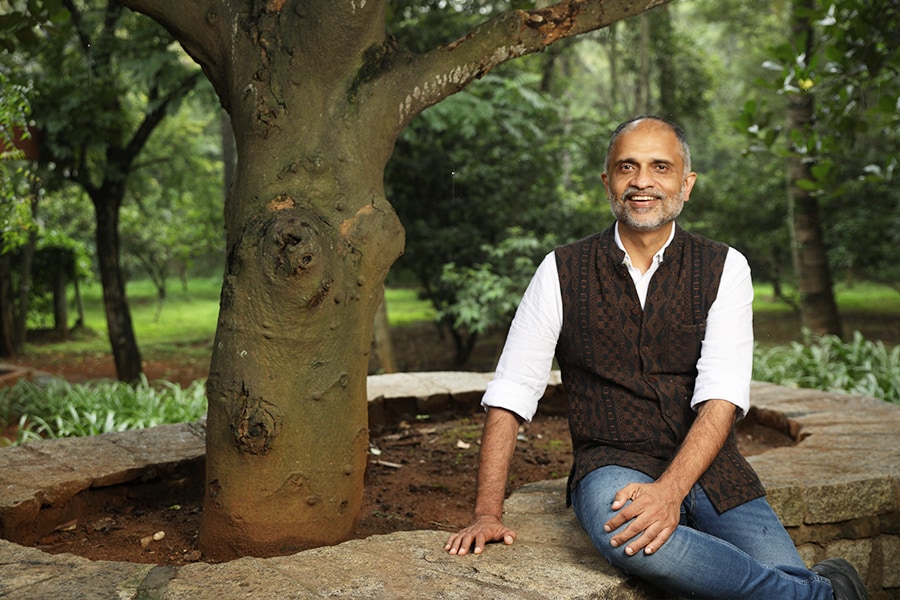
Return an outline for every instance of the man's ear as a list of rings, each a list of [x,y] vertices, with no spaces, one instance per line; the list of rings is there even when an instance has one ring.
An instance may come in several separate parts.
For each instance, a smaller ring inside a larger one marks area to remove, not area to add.
[[[684,178],[683,182],[684,200],[686,202],[690,199],[690,194],[696,181],[697,176],[696,172],[691,172]]]

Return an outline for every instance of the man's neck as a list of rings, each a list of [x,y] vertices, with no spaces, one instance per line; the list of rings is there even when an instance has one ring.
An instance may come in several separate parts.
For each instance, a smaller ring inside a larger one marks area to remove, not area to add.
[[[642,273],[646,272],[651,266],[654,257],[665,245],[671,236],[674,222],[670,223],[652,231],[639,231],[624,227],[620,221],[617,225],[620,238],[624,247],[630,258],[632,265]]]

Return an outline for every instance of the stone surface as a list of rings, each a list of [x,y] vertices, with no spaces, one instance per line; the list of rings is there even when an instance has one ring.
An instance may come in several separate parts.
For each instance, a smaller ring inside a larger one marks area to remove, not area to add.
[[[296,599],[335,597],[358,599],[444,598],[645,600],[664,597],[614,570],[600,559],[565,503],[565,479],[526,485],[506,501],[506,522],[520,534],[514,546],[492,545],[480,556],[451,557],[441,549],[448,533],[432,531],[400,532],[269,559],[246,558],[221,564],[196,563],[179,568],[85,560],[67,555],[50,555],[0,539],[0,596],[24,600],[65,599],[171,600]],[[900,597],[900,408],[873,399],[754,384],[752,391],[755,410],[770,424],[793,433],[801,442],[795,447],[772,450],[751,459],[768,489],[771,502],[796,540],[802,537],[801,554],[809,563],[842,554],[860,569],[875,600]],[[89,485],[105,485],[141,476],[160,465],[196,460],[203,451],[203,424],[161,427],[140,432],[0,449],[0,527],[4,527],[64,499]],[[489,377],[482,374],[430,374],[420,377],[409,375],[370,377],[370,406],[385,419],[429,406],[449,409],[475,403]],[[547,397],[559,399],[558,386],[550,386]]]

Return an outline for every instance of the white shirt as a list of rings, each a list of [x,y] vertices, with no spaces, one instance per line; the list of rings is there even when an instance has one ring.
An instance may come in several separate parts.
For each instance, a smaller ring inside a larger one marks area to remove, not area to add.
[[[493,379],[487,386],[482,401],[482,406],[504,408],[530,421],[547,386],[563,319],[563,306],[554,251],[543,259],[522,298],[511,326]],[[717,295],[707,315],[706,330],[697,367],[698,373],[691,405],[695,410],[698,404],[711,399],[722,399],[736,404],[742,417],[749,409],[749,387],[752,371],[753,347],[752,312],[753,289],[749,266],[745,257],[735,249],[729,247]],[[672,233],[664,246],[654,257],[649,269],[643,274],[633,266],[627,251],[624,261],[634,282],[642,307],[645,303],[649,283],[664,258],[664,252],[674,237],[674,223]],[[616,225],[615,240],[620,249],[625,250]]]

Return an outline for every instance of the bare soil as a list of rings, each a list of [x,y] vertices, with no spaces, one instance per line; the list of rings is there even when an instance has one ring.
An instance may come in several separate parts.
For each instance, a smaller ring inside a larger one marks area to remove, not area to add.
[[[483,414],[476,414],[469,417],[440,422],[421,421],[406,423],[372,437],[368,468],[365,477],[365,496],[355,537],[415,529],[458,530],[469,522],[474,501],[476,469]],[[49,553],[70,553],[93,559],[176,565],[205,560],[197,549],[197,533],[203,506],[199,485],[180,485],[177,493],[163,497],[151,496],[131,486],[109,491],[103,504],[37,541],[35,546]],[[566,417],[540,416],[522,427],[510,474],[508,493],[529,482],[566,477],[570,464],[571,445]],[[441,338],[432,325],[420,325],[392,330],[394,349],[401,372],[454,369],[452,341]],[[14,362],[78,381],[115,376],[111,358],[104,355],[73,360],[69,357],[23,358]],[[148,358],[143,369],[149,380],[165,379],[185,385],[208,374],[207,359],[190,361],[182,358]],[[746,456],[774,447],[794,443],[788,436],[747,419],[739,431],[739,445]],[[485,337],[466,368],[475,371],[492,371],[503,337],[500,333]],[[895,344],[900,340],[900,317],[869,325],[862,330],[868,338]],[[789,342],[798,330],[798,324],[772,321],[764,324],[770,341]]]

